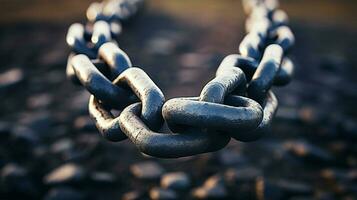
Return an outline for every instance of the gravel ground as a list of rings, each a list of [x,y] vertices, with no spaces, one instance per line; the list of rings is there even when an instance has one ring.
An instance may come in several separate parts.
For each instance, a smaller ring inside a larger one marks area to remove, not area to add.
[[[297,67],[295,79],[289,86],[275,90],[280,103],[279,110],[272,131],[256,142],[244,143],[233,141],[224,149],[218,152],[171,160],[154,159],[141,155],[130,141],[111,143],[102,139],[88,116],[87,105],[89,94],[81,88],[71,84],[65,77],[66,60],[69,51],[65,44],[65,34],[70,23],[84,20],[84,11],[90,1],[66,1],[56,2],[41,0],[22,1],[16,0],[4,0],[0,9],[0,57],[2,61],[0,71],[0,199],[173,199],[277,199],[302,200],[319,199],[323,200],[338,199],[352,200],[357,198],[357,107],[355,103],[357,99],[357,60],[356,19],[357,2],[350,0],[283,1],[282,7],[291,15],[291,26],[296,35],[297,45],[291,55]],[[149,2],[142,14],[124,29],[124,33],[118,38],[120,47],[127,51],[134,64],[143,68],[163,91],[167,99],[179,96],[196,96],[206,82],[213,78],[215,70],[225,55],[237,52],[238,45],[244,34],[244,17],[239,1],[228,0],[216,1],[211,0],[205,1],[154,0]]]

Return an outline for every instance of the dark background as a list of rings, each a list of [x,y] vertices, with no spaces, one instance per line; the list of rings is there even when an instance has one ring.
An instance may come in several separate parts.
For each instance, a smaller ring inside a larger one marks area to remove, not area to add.
[[[296,37],[296,46],[291,56],[296,66],[296,74],[293,82],[286,87],[274,89],[281,104],[273,126],[273,131],[257,142],[247,143],[232,141],[229,146],[219,152],[172,160],[163,160],[142,156],[130,142],[110,143],[101,138],[88,116],[87,103],[89,95],[83,88],[72,85],[65,77],[65,69],[69,50],[64,42],[68,26],[75,22],[85,22],[85,11],[91,1],[9,0],[0,0],[0,74],[8,73],[5,78],[0,75],[0,194],[1,199],[54,199],[59,196],[83,199],[115,199],[128,198],[127,192],[149,199],[151,189],[159,186],[161,173],[150,179],[141,178],[132,171],[135,164],[151,161],[159,165],[166,172],[184,171],[191,179],[191,187],[183,191],[168,191],[182,199],[195,197],[195,188],[201,187],[208,178],[213,176],[218,180],[212,192],[230,199],[318,199],[357,199],[357,122],[357,90],[356,85],[357,67],[357,2],[353,0],[287,0],[281,2],[281,7],[290,15],[291,25]],[[134,65],[142,67],[163,91],[167,99],[179,96],[197,96],[205,83],[214,77],[214,73],[221,60],[228,54],[237,53],[239,43],[244,35],[244,14],[239,0],[203,0],[148,0],[144,11],[131,23],[125,26],[123,34],[118,39],[120,47],[128,53]],[[49,181],[48,174],[64,165],[68,167]],[[6,87],[7,79],[15,79],[16,83]],[[160,171],[157,166],[145,173],[153,175],[153,170]],[[264,191],[258,189],[263,181]]]

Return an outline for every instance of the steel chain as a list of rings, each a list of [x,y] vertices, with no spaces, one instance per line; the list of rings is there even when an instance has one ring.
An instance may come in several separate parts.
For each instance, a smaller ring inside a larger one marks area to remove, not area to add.
[[[273,85],[278,86],[284,86],[290,82],[294,69],[293,63],[286,55],[293,45],[295,40],[292,32],[288,26],[288,18],[286,13],[278,8],[279,4],[277,0],[243,0],[244,10],[249,17],[246,21],[247,34],[239,46],[239,54],[233,54],[225,57],[217,70],[215,78],[205,85],[199,97],[176,98],[166,101],[162,92],[142,69],[133,66],[127,54],[119,48],[115,40],[122,30],[122,24],[135,15],[143,4],[143,0],[110,0],[99,3],[92,3],[87,11],[88,24],[84,25],[77,23],[71,25],[68,31],[66,40],[72,52],[68,58],[67,71],[67,77],[76,84],[81,84],[92,94],[89,101],[89,112],[101,134],[110,141],[121,141],[129,138],[138,148],[141,152],[155,157],[168,158],[182,157],[219,150],[227,145],[231,137],[240,141],[254,141],[261,137],[270,127],[278,106],[277,100],[271,89]],[[166,122],[172,133],[164,133],[158,132]],[[110,112],[114,109],[120,112],[119,116],[115,116]]]

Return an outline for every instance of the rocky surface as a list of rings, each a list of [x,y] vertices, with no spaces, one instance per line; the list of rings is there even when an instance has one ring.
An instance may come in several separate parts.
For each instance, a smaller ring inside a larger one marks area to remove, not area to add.
[[[57,2],[38,0],[29,2],[7,1],[2,2],[0,18],[0,56],[1,60],[0,85],[0,199],[44,199],[49,200],[96,199],[226,199],[329,200],[337,199],[350,200],[357,198],[357,105],[357,75],[356,2],[344,0],[285,1],[281,4],[290,16],[291,26],[296,35],[297,44],[291,55],[297,67],[294,81],[287,87],[275,89],[280,105],[272,130],[258,141],[249,143],[233,141],[221,151],[179,159],[167,160],[156,159],[140,154],[135,146],[128,141],[116,143],[108,142],[103,139],[88,116],[88,93],[81,88],[73,85],[65,78],[65,69],[68,52],[65,43],[65,34],[70,23],[84,20],[84,9],[89,5],[89,1],[65,1]],[[123,33],[119,38],[120,47],[126,51],[135,65],[142,67],[164,92],[166,99],[179,96],[197,96],[205,83],[212,78],[217,67],[225,55],[237,53],[238,45],[243,36],[244,18],[239,1],[221,0],[193,1],[167,0],[150,0],[145,11],[130,24],[124,26]]]
[[[163,173],[164,171],[164,169],[158,164],[154,162],[148,161],[147,162],[137,163],[131,166],[130,169],[132,173],[136,178],[143,179],[159,179]]]
[[[189,177],[186,173],[182,172],[173,172],[162,175],[161,184],[162,187],[177,190],[184,190],[189,188],[191,184],[191,181]]]

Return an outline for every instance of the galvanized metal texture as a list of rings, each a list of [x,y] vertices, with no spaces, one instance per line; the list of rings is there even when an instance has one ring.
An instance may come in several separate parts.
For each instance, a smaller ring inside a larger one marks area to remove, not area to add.
[[[239,45],[239,54],[232,54],[225,57],[217,69],[215,78],[208,82],[203,88],[199,97],[174,98],[166,101],[161,91],[145,72],[141,68],[133,67],[129,57],[118,45],[113,39],[122,32],[122,25],[137,13],[143,4],[144,0],[110,0],[99,3],[92,3],[87,10],[88,22],[85,26],[77,23],[70,26],[66,37],[67,43],[72,51],[68,58],[66,73],[69,79],[77,84],[81,84],[92,94],[89,101],[89,112],[102,136],[111,141],[121,141],[129,138],[137,147],[140,151],[151,156],[163,158],[173,158],[187,156],[219,150],[228,144],[230,137],[243,142],[255,141],[268,132],[278,107],[278,101],[271,89],[275,86],[284,86],[291,81],[294,70],[294,64],[287,56],[296,39],[288,25],[288,16],[284,11],[279,9],[279,2],[275,0],[243,0],[243,7],[248,16],[246,23],[247,34]],[[172,133],[162,133],[158,132],[166,122]],[[114,116],[111,110],[117,110],[119,114]]]

